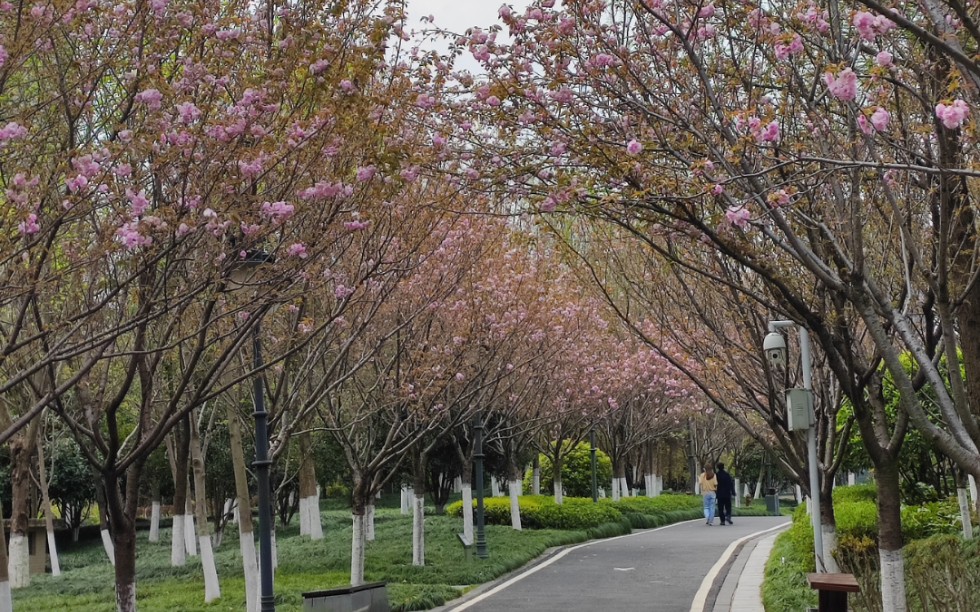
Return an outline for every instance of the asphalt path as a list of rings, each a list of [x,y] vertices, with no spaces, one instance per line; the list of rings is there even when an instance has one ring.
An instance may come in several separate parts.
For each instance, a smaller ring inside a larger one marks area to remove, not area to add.
[[[737,544],[755,534],[769,530],[787,522],[787,517],[735,517],[734,526],[706,525],[703,520],[688,521],[656,529],[635,531],[629,535],[593,541],[552,551],[521,570],[475,590],[439,609],[454,612],[486,612],[510,610],[526,610],[567,612],[626,611],[689,612],[695,600],[710,603],[738,550]]]

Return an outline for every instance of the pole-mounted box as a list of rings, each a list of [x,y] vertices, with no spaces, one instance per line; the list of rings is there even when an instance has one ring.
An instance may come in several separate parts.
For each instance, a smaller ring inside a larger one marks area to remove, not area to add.
[[[793,431],[800,430],[805,430],[812,426],[814,421],[813,416],[813,394],[811,390],[805,389],[786,389],[786,397],[787,425],[789,430]]]

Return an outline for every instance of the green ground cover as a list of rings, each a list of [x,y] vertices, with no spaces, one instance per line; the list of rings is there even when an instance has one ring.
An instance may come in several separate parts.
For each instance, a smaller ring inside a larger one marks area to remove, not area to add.
[[[427,610],[456,597],[472,585],[484,583],[523,566],[550,548],[629,532],[633,528],[655,526],[700,517],[700,497],[667,495],[652,499],[634,498],[617,502],[602,501],[597,509],[590,500],[567,498],[566,510],[555,510],[548,497],[522,498],[522,506],[537,508],[537,517],[551,517],[566,529],[540,528],[515,531],[508,524],[487,524],[487,536],[490,559],[467,561],[455,535],[462,530],[461,520],[451,515],[426,515],[426,567],[411,565],[411,520],[396,508],[378,508],[376,515],[376,540],[367,544],[365,573],[366,581],[386,581],[393,610]],[[231,526],[215,554],[223,597],[207,606],[203,600],[204,588],[199,557],[191,557],[183,568],[170,567],[170,530],[162,530],[160,543],[149,543],[147,532],[138,533],[137,586],[139,609],[148,612],[184,610],[241,610],[244,606],[244,591],[237,531]],[[351,522],[349,511],[327,501],[322,512],[325,539],[315,542],[299,536],[297,523],[276,533],[279,563],[275,581],[277,609],[290,612],[302,610],[302,593],[347,585],[349,581]],[[61,552],[62,577],[36,576],[29,588],[14,591],[15,610],[21,611],[84,610],[93,612],[114,611],[113,571],[98,540],[91,540]],[[489,505],[510,501],[505,498],[489,498]],[[756,508],[744,512],[761,514]]]

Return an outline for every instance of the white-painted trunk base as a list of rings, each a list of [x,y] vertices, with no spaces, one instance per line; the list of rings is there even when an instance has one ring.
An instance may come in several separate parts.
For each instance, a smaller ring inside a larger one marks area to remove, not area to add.
[[[891,612],[907,612],[907,602],[905,588],[904,561],[901,550],[897,551],[889,551],[880,549],[879,554],[881,575],[882,609]]]
[[[108,529],[102,529],[100,532],[104,549],[111,565],[115,566],[114,544],[113,544],[110,533]]]
[[[424,496],[415,495],[413,503],[413,525],[412,534],[413,566],[425,566],[425,552],[424,547],[425,543],[424,532]]]
[[[13,608],[11,590],[9,581],[0,581],[0,612],[12,612]]]
[[[968,481],[971,498],[975,507],[978,503],[978,491],[976,479],[973,475],[968,475]]]
[[[800,485],[795,485],[794,490],[795,495],[795,499],[798,504],[803,502],[803,498]],[[809,504],[807,508],[809,514]]]
[[[271,532],[271,549],[272,565],[273,573],[277,570],[278,566],[278,555],[277,542],[276,531],[273,525]],[[273,523],[274,526],[274,520]]]
[[[259,612],[261,603],[260,600],[260,581],[254,536],[253,532],[245,532],[240,534],[240,550],[242,554],[244,581],[245,579],[246,608],[246,612]]]
[[[364,539],[364,516],[355,515],[352,515],[352,527],[351,582],[351,586],[358,586],[364,583],[365,540]]]
[[[220,588],[215,563],[211,537],[210,534],[200,536],[199,540],[201,555],[201,560],[205,584],[205,602],[209,603],[221,597]]]
[[[371,541],[375,541],[375,506],[373,503],[367,505],[366,510],[364,532],[365,540],[369,542]]]
[[[319,505],[319,493],[307,498],[308,523],[310,539],[316,541],[324,538]]]
[[[185,526],[184,529],[184,535],[185,547],[187,555],[191,557],[197,556],[196,535],[196,528],[194,514],[189,513],[184,515]]]
[[[760,475],[760,479],[757,482],[754,491],[753,495],[753,499],[759,499],[761,495],[762,483],[762,478]]]
[[[412,511],[412,501],[414,498],[414,492],[412,487],[403,487],[401,491],[402,495],[401,500],[401,515],[409,515]]]
[[[554,487],[554,499],[557,505],[563,505],[563,488],[561,478],[556,478],[553,483]]]
[[[837,548],[837,543],[836,530],[834,526],[826,524],[821,524],[821,529],[823,549],[823,556],[825,568],[827,573],[839,573],[840,569],[833,555],[833,551]]]
[[[742,498],[739,493],[741,490],[741,484],[739,479],[735,477],[734,482],[734,491],[735,493],[733,503],[733,507],[738,508],[742,507]]]
[[[854,486],[856,482],[856,474],[853,472],[848,472],[847,475],[847,482],[849,486]]]
[[[52,576],[61,576],[60,561],[57,549],[54,531],[47,531],[47,537],[48,551],[52,569]]]
[[[186,562],[186,546],[184,540],[184,532],[186,523],[184,519],[184,515],[174,515],[173,519],[172,528],[171,565],[175,567],[184,566]]]
[[[522,489],[522,481],[518,479],[509,481],[510,508],[511,514],[512,528],[519,531],[522,530],[522,526],[519,501],[519,494]]]
[[[151,505],[151,519],[149,535],[149,542],[159,542],[160,538],[160,532],[159,527],[161,515],[161,503],[158,501],[153,501]]]
[[[614,477],[611,481],[611,485],[612,499],[614,502],[619,501],[621,496],[619,488],[619,483],[618,479]]]
[[[701,491],[700,482],[696,481],[695,480],[694,490],[694,494],[696,495],[700,495]]]
[[[532,469],[532,495],[541,495],[541,471],[540,467]]]
[[[136,593],[136,586],[135,581],[128,584],[117,584],[115,590],[117,606],[117,610],[137,610]]]
[[[631,494],[626,477],[620,477],[619,482],[620,494],[621,498],[627,498],[631,496]]]
[[[501,492],[499,484],[495,476],[491,476],[491,496],[496,497],[501,496]]]
[[[29,542],[27,536],[20,534],[11,534],[9,539],[8,556],[8,578],[10,588],[15,589],[28,587],[30,583]]]
[[[598,490],[598,497],[602,499],[604,499],[607,497],[607,493],[604,487],[599,487]]]
[[[474,543],[474,524],[473,501],[472,487],[469,483],[465,483],[462,488],[462,493],[463,531],[464,538],[470,543]]]
[[[298,510],[300,527],[300,535],[305,536],[309,535],[309,512],[307,506],[308,498],[300,498]]]
[[[453,482],[453,491],[456,493],[460,493],[462,490],[462,481],[461,477],[457,476]]]
[[[973,539],[973,531],[970,507],[967,490],[966,488],[957,488],[957,495],[962,525],[962,531],[964,539]]]

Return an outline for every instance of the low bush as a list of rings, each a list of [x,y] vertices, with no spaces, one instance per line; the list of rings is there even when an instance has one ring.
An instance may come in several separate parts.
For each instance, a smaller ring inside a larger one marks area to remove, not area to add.
[[[834,489],[833,494],[835,504],[839,502],[850,502],[865,501],[876,502],[877,498],[877,489],[873,482],[868,484],[854,485],[838,487]]]
[[[904,550],[906,577],[909,588],[910,603],[918,602],[922,610],[980,610],[980,544],[977,540],[967,541],[952,535],[939,535],[909,543]]]
[[[592,495],[592,478],[590,445],[585,442],[581,442],[571,449],[563,459],[561,471],[562,485],[566,495],[570,497],[587,497]],[[612,476],[612,462],[608,455],[600,449],[596,451],[596,470],[598,483],[610,483]],[[553,493],[552,460],[546,455],[540,454],[539,459],[541,478],[541,492]],[[527,471],[524,480],[524,493],[530,493],[533,480],[531,472]]]
[[[610,504],[597,504],[586,498],[565,498],[563,505],[556,504],[552,498],[545,496],[521,496],[519,500],[522,526],[532,529],[594,529],[606,523],[620,523],[624,518],[622,513]],[[484,502],[484,519],[487,524],[507,525],[511,523],[509,498],[486,498]],[[446,506],[446,514],[455,517],[462,516],[462,502],[455,502]]]

